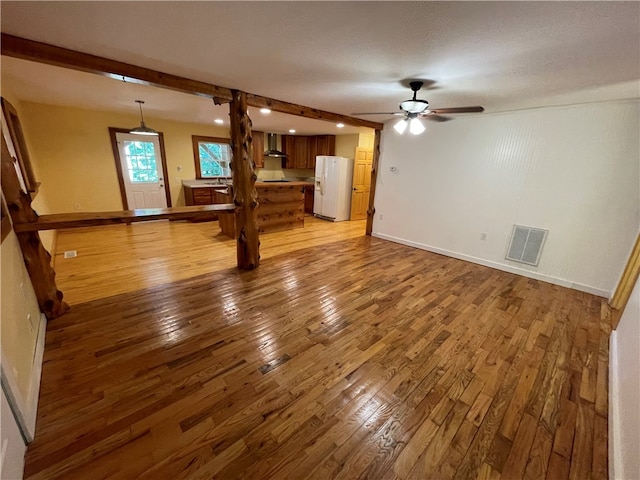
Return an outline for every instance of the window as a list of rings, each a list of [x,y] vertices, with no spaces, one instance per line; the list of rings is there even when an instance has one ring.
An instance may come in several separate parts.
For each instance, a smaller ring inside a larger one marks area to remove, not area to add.
[[[229,139],[212,137],[198,136],[192,136],[196,175],[196,179],[226,176],[231,176],[230,165],[232,155]]]
[[[157,164],[156,162],[155,151],[153,142],[141,141],[124,141],[124,150],[126,158],[130,183],[147,183],[151,182],[156,183],[159,181]]]

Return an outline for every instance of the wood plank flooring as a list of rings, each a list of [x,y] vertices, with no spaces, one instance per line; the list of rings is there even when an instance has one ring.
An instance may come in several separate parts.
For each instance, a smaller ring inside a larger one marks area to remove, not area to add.
[[[58,287],[64,293],[66,301],[72,305],[116,294],[135,291],[237,266],[235,241],[221,234],[218,221],[198,223],[160,221],[128,226],[119,225],[58,231],[54,260]],[[300,249],[348,239],[364,235],[366,221],[331,223],[306,215],[304,228],[270,234],[260,235],[262,260]],[[78,257],[66,259],[62,255],[70,249],[78,252]]]
[[[202,224],[173,225],[170,240],[151,228],[138,237],[138,226],[113,228],[130,229],[129,234],[112,233],[99,262],[117,272],[124,247],[135,250],[137,241],[200,246],[200,257],[191,251],[183,261],[173,257],[181,248],[141,263],[141,272],[115,295],[104,297],[116,283],[109,270],[86,273],[97,286],[83,290],[82,272],[55,264],[63,286],[76,285],[73,296],[91,298],[48,325],[36,440],[28,449],[25,473],[28,479],[198,479],[202,478],[293,479],[607,479],[607,390],[609,310],[605,299],[370,237],[355,236],[327,243],[328,228],[355,228],[321,222],[287,252],[269,253],[265,245],[286,245],[284,234],[263,235],[263,263],[252,273],[199,261],[221,246],[214,238],[200,239]],[[192,275],[176,279],[171,271],[180,261],[193,266]],[[154,262],[159,262],[167,272],[146,286],[144,272],[154,272]],[[59,247],[72,238],[59,237]],[[104,299],[97,294],[102,281]]]

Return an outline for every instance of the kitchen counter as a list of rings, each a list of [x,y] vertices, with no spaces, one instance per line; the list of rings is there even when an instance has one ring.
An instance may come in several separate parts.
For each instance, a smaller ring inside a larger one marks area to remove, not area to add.
[[[262,181],[258,180],[255,184],[256,188],[274,187],[300,187],[313,186],[314,184],[313,182],[301,181]]]
[[[232,184],[230,179],[228,180],[224,180],[220,183],[218,183],[214,180],[182,180],[182,185],[189,188],[213,188],[226,187]]]
[[[302,181],[285,181],[271,182],[257,181],[255,185],[258,196],[258,227],[260,233],[266,233],[304,227],[305,203],[305,189],[314,185],[312,182]],[[235,239],[235,214],[220,214],[219,219],[222,233]],[[233,189],[231,185],[229,188],[231,197]]]

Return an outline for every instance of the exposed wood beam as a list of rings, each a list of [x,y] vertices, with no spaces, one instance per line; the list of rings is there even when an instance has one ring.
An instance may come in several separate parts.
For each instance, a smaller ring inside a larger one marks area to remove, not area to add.
[[[612,328],[616,329],[620,320],[622,312],[626,306],[630,297],[634,287],[640,276],[640,233],[637,238],[621,278],[613,295],[610,302],[610,306],[617,310],[612,317]]]
[[[247,94],[247,102],[249,106],[261,108],[267,108],[282,113],[335,123],[343,123],[347,125],[367,127],[382,130],[383,124],[339,114],[316,109],[270,98],[252,94]]]
[[[45,230],[107,225],[148,221],[166,219],[172,220],[203,219],[214,217],[223,212],[234,212],[236,207],[232,204],[215,204],[198,206],[142,209],[118,211],[70,213],[42,215],[27,223],[14,224],[14,231],[19,232],[29,232]]]
[[[2,33],[1,38],[1,51],[2,55],[100,75],[128,82],[159,87],[202,96],[216,98],[231,99],[231,93],[229,89],[137,66],[40,42],[26,39]]]
[[[377,128],[375,132],[373,151],[373,158],[371,170],[371,177],[370,188],[369,203],[367,211],[366,234],[370,236],[372,233],[372,229],[375,212],[375,198],[380,152],[381,131]]]
[[[255,186],[257,178],[252,153],[251,121],[247,113],[247,94],[239,91],[233,91],[232,100],[229,105],[230,111],[230,130],[232,153],[232,160],[233,200],[236,207],[235,220],[235,234],[237,245],[237,260],[238,268],[246,270],[252,270],[258,267],[260,258],[259,251],[258,204],[258,196]]]
[[[16,232],[22,252],[26,268],[32,283],[39,306],[48,319],[54,319],[69,310],[68,304],[63,301],[63,293],[56,288],[55,273],[50,263],[51,257],[44,247],[37,232]],[[1,177],[2,189],[13,224],[15,230],[22,223],[35,221],[38,215],[32,208],[30,194],[22,191],[15,166],[3,134],[2,136],[1,159]]]
[[[1,38],[1,54],[7,56],[105,76],[129,82],[169,89],[186,93],[213,98],[216,104],[228,103],[232,98],[231,89],[154,70],[52,45],[2,33]],[[258,108],[267,107],[277,112],[331,122],[340,122],[353,126],[359,126],[382,130],[383,124],[316,109],[257,95],[247,94],[247,105]]]

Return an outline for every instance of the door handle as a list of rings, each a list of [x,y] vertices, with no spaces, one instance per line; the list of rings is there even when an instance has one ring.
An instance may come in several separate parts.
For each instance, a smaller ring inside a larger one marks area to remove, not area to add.
[[[355,187],[353,187],[353,191],[356,191],[358,189]]]

